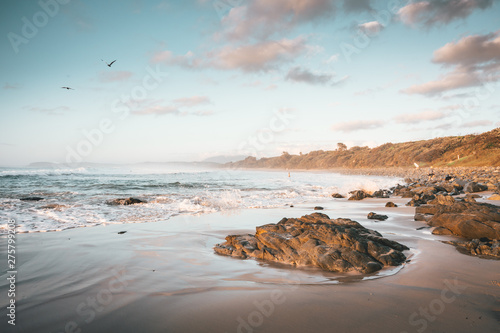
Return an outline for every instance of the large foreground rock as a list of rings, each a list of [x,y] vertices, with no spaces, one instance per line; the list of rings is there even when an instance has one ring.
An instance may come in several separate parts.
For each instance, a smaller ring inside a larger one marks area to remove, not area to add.
[[[250,257],[299,266],[317,266],[324,270],[339,272],[358,271],[364,273],[371,273],[379,270],[386,266],[396,266],[401,264],[407,259],[401,251],[408,250],[406,246],[384,238],[376,231],[365,228],[357,222],[349,219],[330,219],[326,214],[314,213],[300,218],[284,218],[277,224],[269,224],[257,227],[255,235],[231,235],[226,237],[226,242],[222,244],[217,244],[214,249],[217,254],[236,257],[244,259]]]
[[[439,231],[442,235],[443,229],[447,229],[454,235],[469,239],[478,239],[482,238],[495,239],[500,239],[500,207],[493,205],[484,203],[462,202],[449,202],[439,205],[424,205],[416,208],[415,220],[426,221],[429,226],[438,227]]]

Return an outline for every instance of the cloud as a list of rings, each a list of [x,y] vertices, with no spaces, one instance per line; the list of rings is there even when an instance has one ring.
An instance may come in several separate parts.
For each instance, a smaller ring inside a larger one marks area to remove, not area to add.
[[[415,1],[401,8],[398,12],[398,16],[403,23],[414,26],[419,25],[427,27],[434,25],[446,24],[456,19],[463,19],[469,16],[474,10],[479,9],[483,10],[492,6],[494,0],[430,0],[428,1]]]
[[[476,121],[473,121],[465,123],[460,126],[461,128],[465,128],[482,127],[486,127],[491,126],[494,124],[493,121],[487,120],[480,120]]]
[[[346,132],[352,132],[360,130],[368,130],[373,129],[380,128],[384,126],[385,122],[380,120],[354,120],[356,121],[351,121],[339,123],[332,126],[331,129],[335,131]]]
[[[6,84],[2,87],[4,90],[16,90],[20,88],[18,85],[13,85],[8,83],[4,83]]]
[[[437,80],[427,82],[423,84],[415,85],[412,86],[407,89],[403,90],[404,93],[411,94],[419,94],[431,96],[437,95],[447,91],[456,89],[476,86],[480,85],[481,81],[479,77],[478,78],[478,73],[470,72],[467,70],[462,68],[458,68],[452,72],[446,74],[442,76]]]
[[[306,51],[307,50],[305,37],[298,37],[294,39],[283,39],[279,41],[272,41],[260,42],[255,44],[240,46],[239,47],[227,46],[212,55],[211,63],[214,67],[222,69],[239,69],[248,72],[263,71],[273,69],[286,62],[292,61],[294,57]]]
[[[422,122],[427,121],[439,120],[447,117],[447,113],[442,111],[432,110],[425,110],[418,113],[408,114],[404,114],[394,117],[395,123],[406,124],[413,124]]]
[[[456,42],[448,43],[434,52],[433,61],[435,63],[451,65],[456,65],[469,66],[492,61],[500,61],[500,30],[496,32],[484,35],[474,35],[465,37]]]
[[[180,112],[176,106],[172,106],[154,105],[155,106],[151,106],[137,110],[132,111],[131,113],[135,115],[162,115],[171,114],[178,115],[181,113]]]
[[[290,31],[293,27],[300,23],[315,21],[319,19],[330,17],[335,13],[335,0],[255,0],[253,1],[245,1],[243,6],[237,7],[230,10],[229,14],[222,19],[222,23],[224,30],[221,34],[224,38],[232,41],[237,40],[243,41],[253,37],[264,40],[277,33]]]
[[[187,111],[182,109],[187,108],[192,108],[197,106],[211,103],[209,98],[205,96],[191,96],[193,97],[179,98],[174,100],[170,103],[166,103],[162,100],[149,99],[143,100],[136,104],[131,112],[132,115],[145,116],[153,115],[160,116],[167,115],[184,116],[188,115],[199,116],[209,116],[215,114],[215,112],[208,110]]]
[[[367,35],[369,36],[373,36],[377,35],[381,32],[380,31],[384,29],[383,25],[377,21],[371,21],[358,25],[358,28]]]
[[[25,107],[25,109],[26,109],[33,112],[39,112],[44,113],[50,115],[62,115],[67,112],[71,110],[69,107],[65,106],[60,106],[58,107],[51,108],[31,107]]]
[[[172,101],[180,107],[194,107],[200,105],[206,104],[210,104],[211,102],[208,96],[191,96],[193,97],[179,98]]]
[[[340,54],[336,53],[338,54],[334,54],[327,59],[326,62],[328,64],[330,64],[338,61],[340,56]]]
[[[402,91],[409,94],[438,95],[450,90],[478,86],[483,84],[500,80],[500,31],[484,35],[478,35],[466,36],[456,42],[448,43],[434,52],[432,61],[445,67],[453,66],[453,69],[436,80],[417,85],[412,86]]]
[[[313,73],[306,69],[299,67],[293,67],[288,73],[285,78],[290,81],[306,83],[314,85],[324,85],[328,83],[333,79],[334,75],[332,74],[317,74]]]
[[[300,36],[293,39],[284,39],[277,41],[269,41],[259,42],[252,44],[238,46],[228,45],[220,49],[208,52],[199,57],[190,52],[183,56],[176,56],[170,51],[163,51],[154,55],[151,60],[154,63],[164,63],[168,65],[175,65],[187,68],[212,68],[224,70],[241,70],[245,72],[250,72],[267,71],[279,67],[281,64],[292,61],[298,56],[306,52],[309,48],[304,37]]]
[[[345,0],[344,3],[343,7],[346,12],[355,12],[370,11],[374,9],[371,6],[371,1],[369,0]]]
[[[125,81],[129,79],[132,75],[133,74],[129,71],[101,71],[99,74],[99,81],[105,83],[114,82]]]
[[[204,110],[202,111],[194,111],[189,113],[190,115],[201,116],[211,116],[215,114],[215,112],[211,110]]]

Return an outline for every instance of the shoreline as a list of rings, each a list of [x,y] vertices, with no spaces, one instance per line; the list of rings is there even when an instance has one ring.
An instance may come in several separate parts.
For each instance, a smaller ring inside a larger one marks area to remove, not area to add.
[[[462,255],[453,246],[440,242],[454,237],[432,235],[422,222],[413,221],[414,208],[405,206],[406,198],[391,198],[400,208],[383,207],[387,199],[370,198],[359,202],[327,199],[317,203],[325,208],[322,212],[333,218],[341,217],[350,218],[390,238],[410,247],[411,261],[392,274],[374,279],[367,275],[330,273],[317,270],[274,265],[256,260],[241,260],[216,255],[212,248],[229,234],[254,232],[255,226],[279,221],[283,217],[298,217],[314,212],[313,205],[298,205],[294,207],[238,211],[236,215],[212,214],[200,216],[176,216],[164,222],[101,226],[86,229],[78,228],[55,233],[31,233],[18,235],[19,254],[18,285],[18,323],[15,332],[62,331],[68,323],[84,332],[193,331],[252,332],[302,331],[331,332],[331,327],[343,332],[371,332],[376,331],[415,332],[425,326],[432,331],[492,331],[498,326],[500,287],[492,284],[500,273],[497,261]],[[389,220],[378,222],[366,219],[366,213],[373,210],[390,216]],[[434,320],[428,320],[420,312],[421,307],[427,309]],[[14,332],[3,320],[0,326],[4,332]],[[1,237],[0,244],[3,252],[6,241]],[[97,300],[96,310],[88,300]],[[2,318],[5,307],[1,300]],[[2,281],[0,292],[6,291]],[[448,298],[442,301],[443,291]]]

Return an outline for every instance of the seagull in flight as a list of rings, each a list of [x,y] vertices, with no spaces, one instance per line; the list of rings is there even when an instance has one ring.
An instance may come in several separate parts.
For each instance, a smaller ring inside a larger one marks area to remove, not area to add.
[[[71,90],[75,90],[75,89],[68,87],[60,87],[63,89]]]
[[[102,61],[106,63],[107,66],[110,67],[113,65],[114,62],[115,64],[116,60],[114,60],[110,63],[105,62],[103,59],[101,59]]]

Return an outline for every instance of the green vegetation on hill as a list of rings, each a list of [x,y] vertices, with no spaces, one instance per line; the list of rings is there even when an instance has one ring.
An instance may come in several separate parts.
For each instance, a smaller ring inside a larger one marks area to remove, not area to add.
[[[342,143],[338,143],[338,149],[333,151],[325,151],[321,150],[299,155],[292,155],[285,152],[280,157],[262,158],[248,157],[241,161],[225,164],[230,167],[255,168],[311,169],[348,168],[409,167],[413,167],[416,162],[420,167],[473,166],[500,166],[500,127],[489,132],[477,135],[446,137],[422,141],[399,143],[388,143],[374,148],[354,146],[349,149]]]

